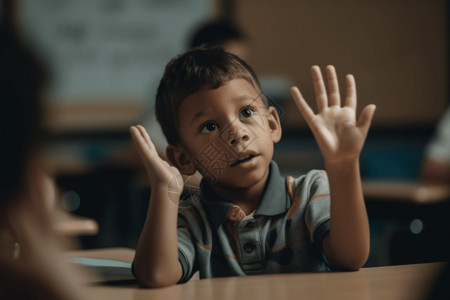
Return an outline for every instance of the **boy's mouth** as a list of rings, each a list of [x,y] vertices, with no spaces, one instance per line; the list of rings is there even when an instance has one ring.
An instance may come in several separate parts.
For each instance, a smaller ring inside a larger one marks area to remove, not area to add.
[[[249,154],[240,159],[230,165],[230,167],[233,167],[238,165],[242,163],[244,163],[252,159],[257,156],[254,154]]]

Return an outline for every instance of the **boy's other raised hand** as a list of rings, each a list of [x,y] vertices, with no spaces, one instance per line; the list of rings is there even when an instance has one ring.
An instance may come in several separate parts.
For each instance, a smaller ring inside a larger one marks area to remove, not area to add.
[[[162,192],[167,191],[169,198],[176,204],[178,204],[179,198],[183,190],[183,179],[178,169],[171,165],[160,157],[150,137],[144,127],[140,125],[130,127],[130,132],[137,149],[140,157],[144,164],[150,179],[151,188],[156,191]]]
[[[316,101],[318,113],[316,115],[307,103],[296,86],[291,88],[291,93],[296,104],[313,133],[321,151],[324,157],[325,163],[330,164],[340,163],[357,159],[361,151],[371,123],[375,110],[375,105],[368,105],[362,111],[358,120],[356,120],[356,110],[357,102],[355,81],[352,75],[346,75],[346,97],[343,107],[341,104],[338,82],[334,66],[327,66],[326,71],[328,93],[325,86],[319,66],[313,66],[311,69],[316,97]]]

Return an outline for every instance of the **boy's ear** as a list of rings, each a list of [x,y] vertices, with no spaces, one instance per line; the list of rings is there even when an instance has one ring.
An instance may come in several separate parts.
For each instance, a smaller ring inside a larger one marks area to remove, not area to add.
[[[188,175],[192,175],[195,173],[196,169],[194,162],[190,155],[186,153],[182,147],[178,146],[168,145],[166,149],[166,154],[167,158],[171,164],[172,164],[179,170],[181,174]]]
[[[280,119],[276,109],[272,106],[271,105],[268,109],[268,123],[273,142],[276,143],[280,140],[282,135],[282,131]]]

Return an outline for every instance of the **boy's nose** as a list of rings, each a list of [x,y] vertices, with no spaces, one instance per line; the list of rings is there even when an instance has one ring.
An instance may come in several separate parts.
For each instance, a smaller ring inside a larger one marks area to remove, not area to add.
[[[246,129],[246,128],[239,126],[235,126],[231,125],[229,128],[228,133],[229,141],[230,145],[235,145],[241,143],[239,142],[244,142],[249,140],[250,138]]]

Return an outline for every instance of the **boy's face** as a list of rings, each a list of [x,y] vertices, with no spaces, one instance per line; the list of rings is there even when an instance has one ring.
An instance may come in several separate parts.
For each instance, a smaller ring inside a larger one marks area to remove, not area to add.
[[[180,155],[175,159],[175,163],[183,173],[183,163],[187,174],[191,173],[194,167],[211,183],[226,187],[241,188],[249,187],[267,178],[268,172],[268,167],[273,155],[273,144],[279,141],[281,137],[281,128],[279,118],[275,108],[271,107],[267,108],[261,98],[263,96],[249,83],[243,79],[233,79],[216,89],[205,88],[187,97],[181,104],[178,112],[181,143],[178,147]]]

